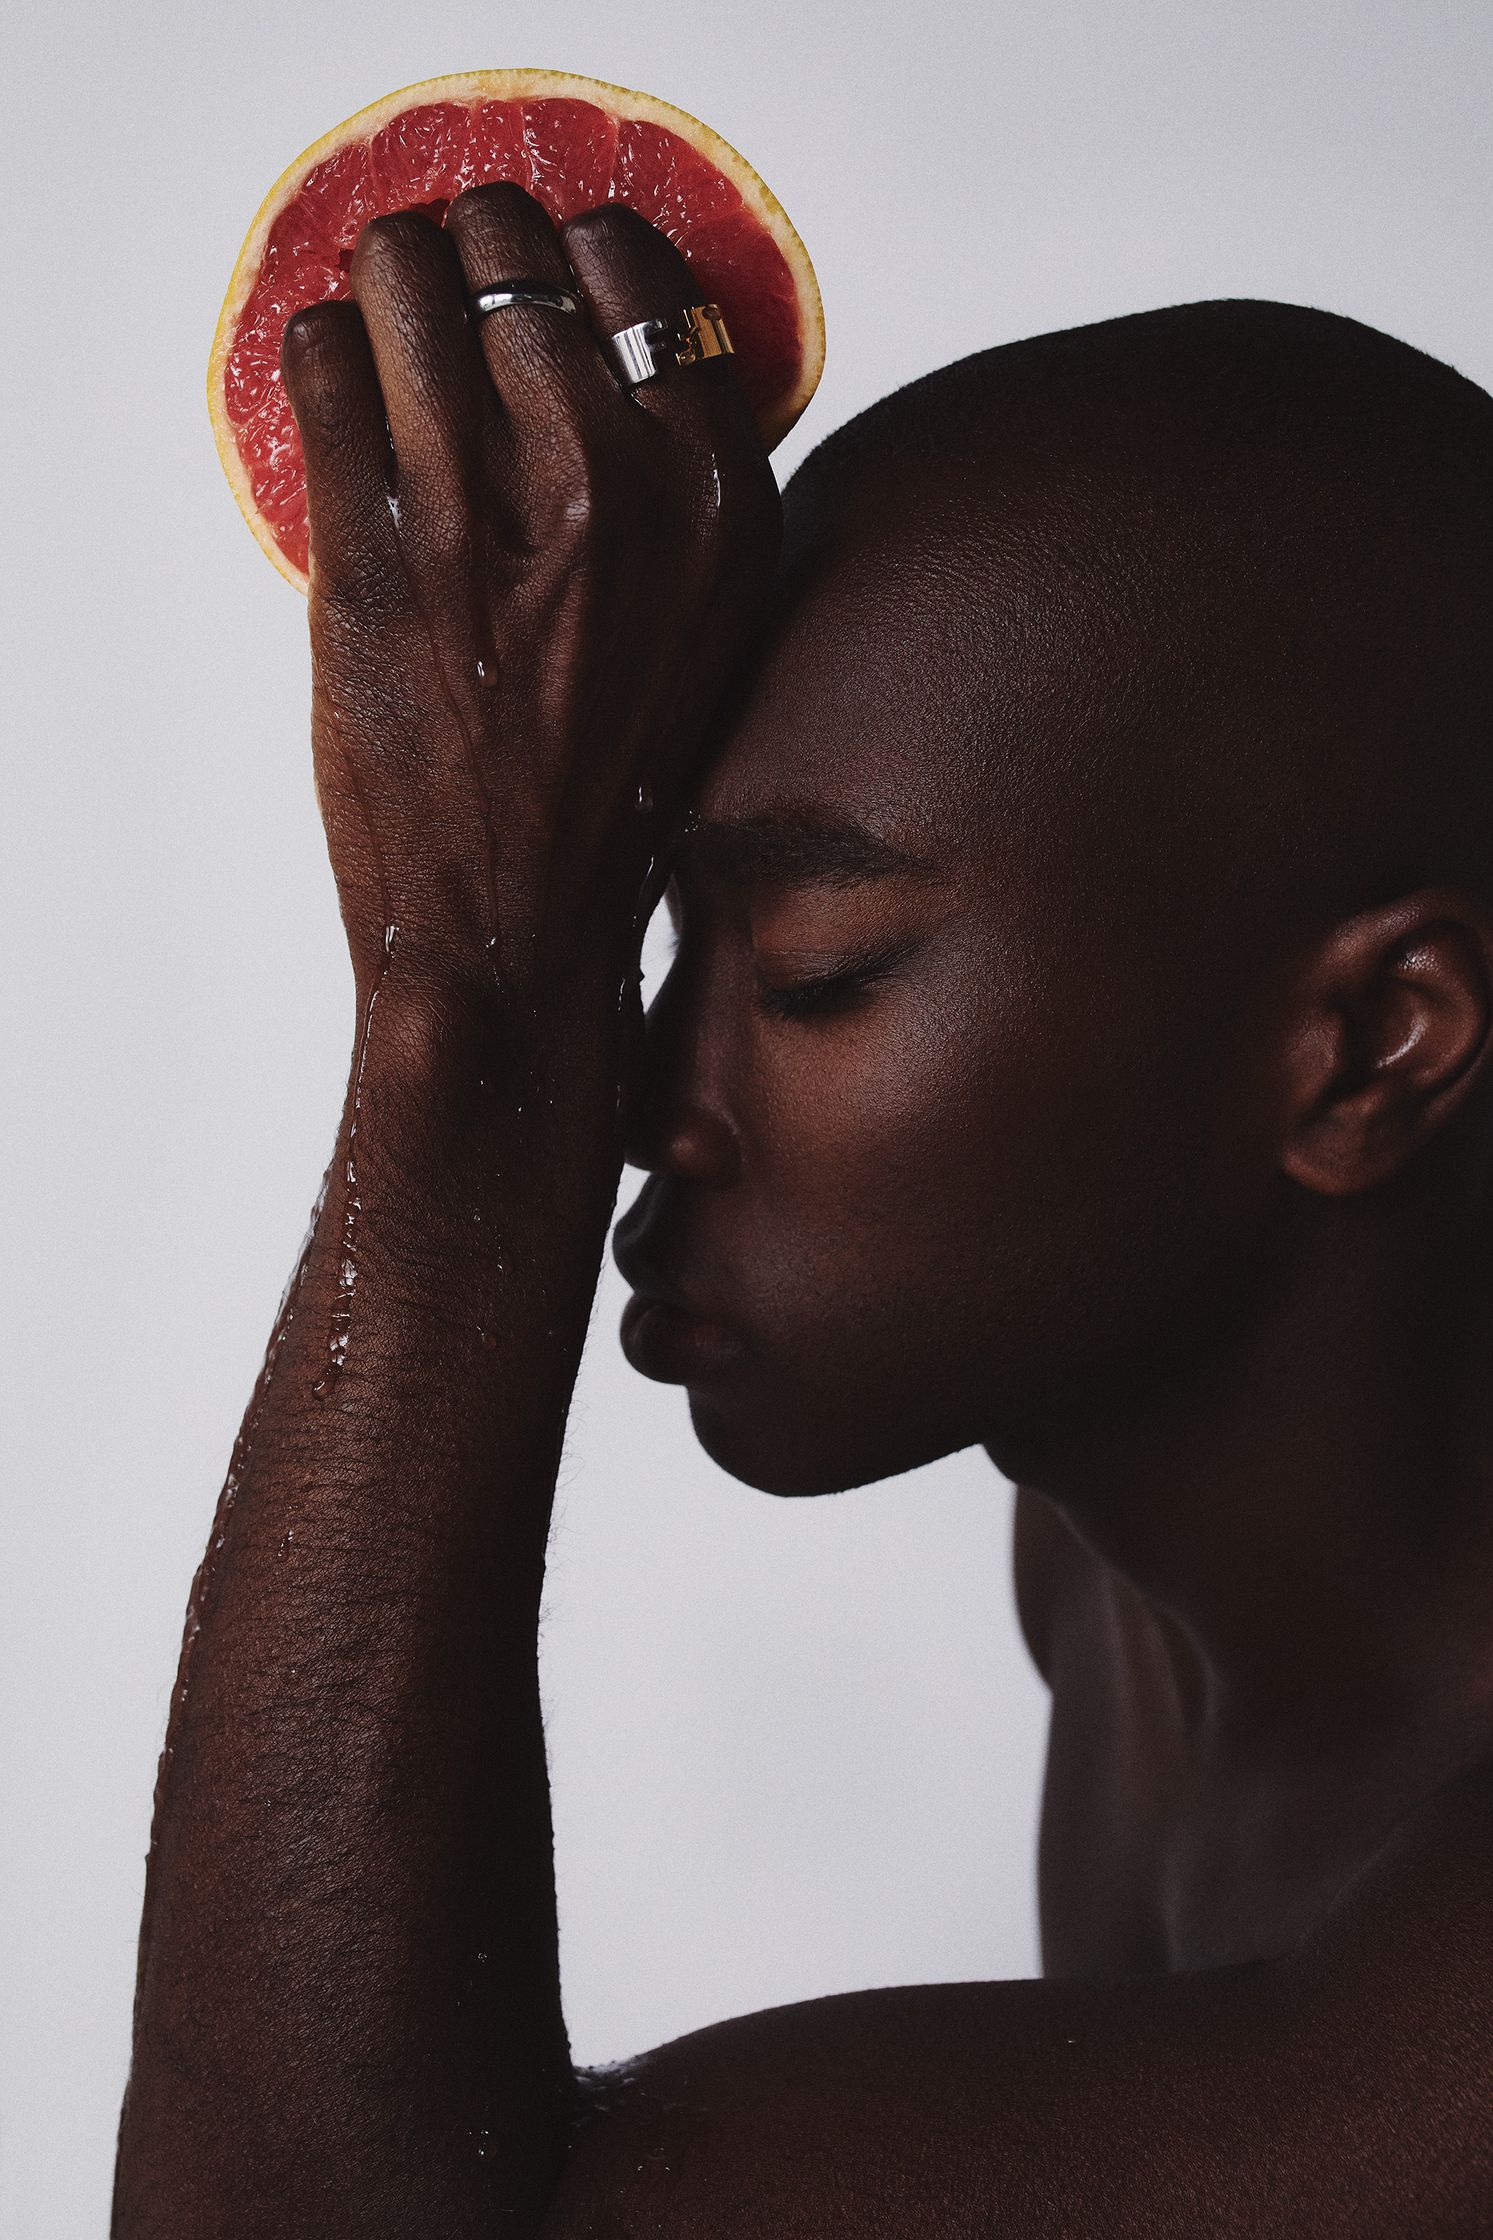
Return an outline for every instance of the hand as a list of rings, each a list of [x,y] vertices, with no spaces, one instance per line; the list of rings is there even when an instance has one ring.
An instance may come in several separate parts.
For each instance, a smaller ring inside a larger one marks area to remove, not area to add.
[[[324,302],[294,316],[286,331],[282,367],[305,450],[309,502],[314,773],[360,991],[377,986],[393,949],[419,984],[471,988],[526,1003],[566,977],[578,946],[633,929],[655,842],[681,803],[707,720],[762,604],[777,556],[780,514],[775,479],[728,356],[669,371],[628,393],[601,354],[597,337],[700,298],[679,252],[633,212],[613,204],[555,227],[539,204],[514,185],[487,185],[459,196],[442,227],[411,211],[366,226],[352,262],[354,301]],[[522,275],[580,295],[590,318],[527,305],[472,318],[468,293]]]

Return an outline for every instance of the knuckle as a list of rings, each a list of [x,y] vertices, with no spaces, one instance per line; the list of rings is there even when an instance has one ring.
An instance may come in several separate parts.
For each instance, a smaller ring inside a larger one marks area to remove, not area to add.
[[[608,512],[605,487],[593,461],[581,453],[556,486],[549,511],[545,541],[564,563],[573,567],[588,561],[600,540]]]
[[[614,477],[614,469],[579,415],[558,416],[547,437],[548,460],[543,485],[543,510],[554,517],[584,525],[594,523],[603,511],[609,485]]]
[[[557,524],[561,542],[574,548],[589,550],[596,540],[605,516],[602,494],[595,479],[589,477],[572,483],[562,494],[557,513]]]
[[[371,629],[385,635],[403,617],[404,605],[401,586],[384,556],[365,547],[333,546],[318,548],[313,533],[311,577],[317,653],[324,658],[364,647]]]
[[[422,559],[444,575],[470,569],[474,551],[471,512],[458,476],[430,474],[426,479],[418,508],[413,508]]]
[[[626,565],[650,569],[687,542],[697,508],[668,461],[648,448],[598,441],[580,424],[573,424],[565,435],[552,438],[551,474],[535,509],[534,556],[581,574],[618,566],[618,555],[627,555]]]

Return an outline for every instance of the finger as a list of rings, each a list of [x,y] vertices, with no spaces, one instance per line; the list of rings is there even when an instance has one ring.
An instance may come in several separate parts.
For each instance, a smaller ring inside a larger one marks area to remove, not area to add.
[[[729,354],[666,366],[630,389],[634,418],[651,417],[664,434],[671,478],[711,556],[709,613],[703,639],[729,643],[766,585],[778,548],[782,512],[776,482],[758,426]],[[610,336],[638,321],[654,318],[677,323],[682,310],[701,302],[703,292],[678,248],[636,213],[618,203],[576,216],[562,228],[562,238],[600,335]]]
[[[702,303],[702,290],[677,247],[627,206],[615,202],[571,218],[560,231],[564,250],[587,298],[597,334],[607,338],[638,322],[661,316],[673,324],[686,308]],[[729,354],[681,365],[671,364],[630,391],[638,403],[670,425],[680,437],[705,437],[713,448],[763,448]]]
[[[477,329],[481,351],[494,385],[520,437],[540,436],[562,418],[572,421],[585,415],[616,416],[616,391],[583,310],[574,314],[546,306],[514,304],[479,315]],[[582,297],[553,222],[541,204],[513,183],[491,183],[464,192],[450,205],[445,227],[455,244],[469,294],[516,279],[535,280]]]
[[[356,305],[346,301],[325,301],[297,312],[286,325],[281,354],[282,375],[295,417],[305,459],[312,575],[323,586],[362,596],[387,579],[396,559],[394,527],[388,504],[392,466],[384,404],[366,331]]]
[[[460,525],[475,498],[479,472],[494,413],[491,391],[466,311],[464,281],[454,245],[430,219],[412,210],[376,219],[362,229],[354,254],[351,280],[376,365],[395,455],[401,508],[413,506],[412,530],[440,521]]]

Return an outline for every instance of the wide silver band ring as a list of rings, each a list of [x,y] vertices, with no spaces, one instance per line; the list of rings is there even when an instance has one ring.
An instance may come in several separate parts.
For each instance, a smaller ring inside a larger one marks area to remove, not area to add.
[[[732,345],[720,309],[716,304],[696,304],[671,317],[656,316],[636,323],[604,339],[604,347],[626,386],[635,387],[673,366],[686,366],[713,357],[732,354]]]
[[[519,278],[493,284],[469,295],[468,302],[474,315],[480,317],[502,308],[535,306],[580,315],[583,309],[579,298],[569,291],[550,284]]]

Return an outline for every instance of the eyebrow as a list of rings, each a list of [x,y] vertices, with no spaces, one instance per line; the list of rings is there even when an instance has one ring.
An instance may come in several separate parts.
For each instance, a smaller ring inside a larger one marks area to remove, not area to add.
[[[675,865],[729,881],[794,887],[818,884],[847,887],[886,877],[933,877],[935,867],[927,860],[883,838],[851,818],[817,809],[789,807],[736,819],[703,819],[691,813],[680,823]]]

